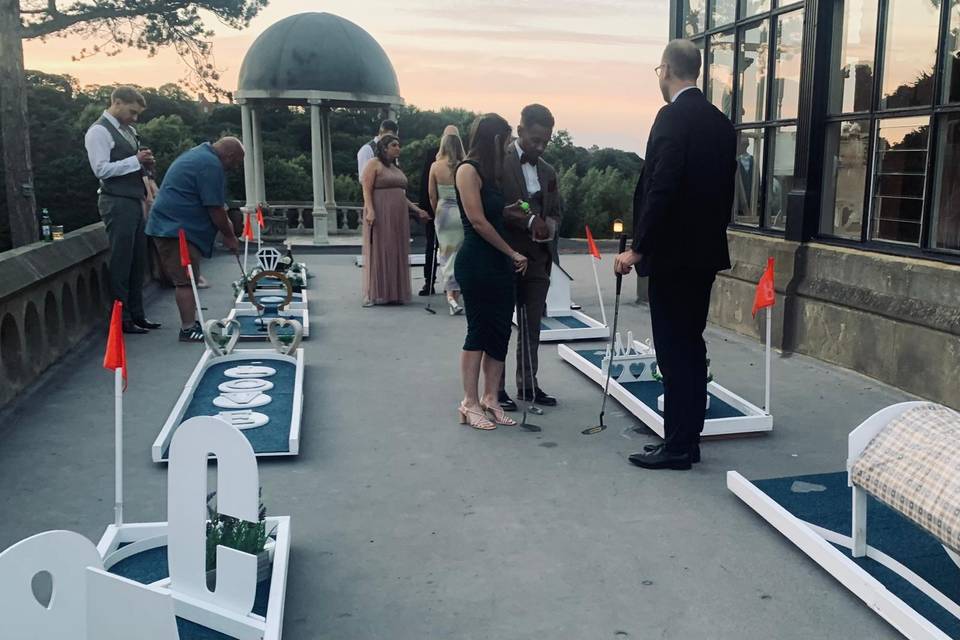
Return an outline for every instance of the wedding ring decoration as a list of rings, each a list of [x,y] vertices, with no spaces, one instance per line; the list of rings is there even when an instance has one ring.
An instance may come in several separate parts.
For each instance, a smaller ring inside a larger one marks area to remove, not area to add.
[[[293,286],[288,277],[284,274],[277,271],[269,270],[265,270],[258,273],[246,282],[247,296],[250,301],[261,313],[267,305],[265,299],[256,297],[256,292],[259,282],[266,278],[274,279],[280,282],[285,292],[284,296],[277,304],[270,304],[270,306],[275,306],[278,310],[283,310],[289,305],[293,298]],[[278,298],[281,296],[274,296]]]
[[[303,337],[303,327],[300,322],[292,319],[282,318],[272,318],[267,326],[268,337],[275,350],[282,355],[290,355],[295,353]],[[292,328],[293,334],[280,335],[279,331],[288,327]]]
[[[278,265],[282,257],[281,253],[278,249],[271,247],[265,247],[257,252],[257,257],[258,263],[263,270],[269,272],[276,271]]]
[[[221,319],[217,320],[208,320],[203,327],[204,340],[209,350],[217,357],[228,355],[233,351],[240,337],[241,329],[240,323],[234,319]]]

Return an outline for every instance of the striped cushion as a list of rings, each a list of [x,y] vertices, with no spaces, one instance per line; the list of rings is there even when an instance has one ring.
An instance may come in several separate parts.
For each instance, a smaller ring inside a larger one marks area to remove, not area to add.
[[[892,422],[873,439],[851,469],[850,478],[851,482],[928,531],[946,546],[960,553],[960,414],[948,408],[933,404],[926,404],[908,411]]]

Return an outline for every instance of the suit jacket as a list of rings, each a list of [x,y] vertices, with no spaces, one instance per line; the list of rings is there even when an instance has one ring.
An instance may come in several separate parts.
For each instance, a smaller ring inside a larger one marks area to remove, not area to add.
[[[557,262],[557,234],[549,243],[537,243],[532,240],[527,224],[528,217],[523,221],[511,219],[507,216],[505,239],[513,249],[530,258],[530,267],[537,271],[537,258],[546,252],[546,268],[549,275],[549,262]],[[540,157],[536,166],[543,199],[541,215],[553,219],[558,233],[562,214],[562,205],[556,171],[547,161]],[[505,200],[508,205],[522,199],[526,200],[530,197],[527,188],[516,146],[518,142],[514,141],[509,147],[504,162],[501,186]]]
[[[736,134],[730,120],[707,100],[699,89],[693,88],[680,94],[675,102],[660,109],[650,133],[644,167],[634,198],[634,236],[632,249],[643,256],[637,268],[639,276],[682,269],[718,272],[730,267],[726,230],[733,209],[736,166]]]

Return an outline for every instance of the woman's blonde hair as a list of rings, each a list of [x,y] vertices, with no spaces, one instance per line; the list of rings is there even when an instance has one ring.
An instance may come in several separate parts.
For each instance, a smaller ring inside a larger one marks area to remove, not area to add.
[[[436,158],[437,161],[445,161],[450,168],[451,172],[455,171],[457,165],[463,160],[466,155],[462,141],[458,133],[443,135]]]

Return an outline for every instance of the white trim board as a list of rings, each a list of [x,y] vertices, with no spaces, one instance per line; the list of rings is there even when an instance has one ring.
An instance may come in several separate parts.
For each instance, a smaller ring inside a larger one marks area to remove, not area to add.
[[[281,361],[296,364],[290,432],[288,440],[289,450],[282,452],[256,453],[257,457],[272,457],[298,455],[302,415],[305,356],[303,348],[298,348],[295,357],[282,355],[271,349],[238,349],[229,355],[213,358],[210,350],[205,350],[193,371],[185,384],[184,388],[151,448],[152,459],[155,463],[166,462],[163,454],[168,448],[176,429],[182,421],[183,415],[190,404],[196,387],[208,367],[222,362],[241,361],[253,359]]]
[[[727,471],[727,487],[752,509],[895,628],[909,640],[950,640],[946,634],[887,589],[884,585],[823,537],[823,530],[797,518],[736,471]],[[880,561],[877,550],[870,548],[869,556]]]
[[[426,263],[426,258],[424,253],[414,254],[408,254],[408,264],[411,266],[424,266]],[[357,255],[354,259],[355,266],[362,267],[364,263],[363,255]]]
[[[170,582],[169,578],[154,583],[150,586],[161,589],[173,598],[174,610],[177,616],[227,635],[245,640],[280,640],[281,636],[288,575],[291,539],[290,516],[273,516],[266,519],[268,532],[276,528],[276,543],[274,551],[268,606],[265,618],[252,613],[244,617],[210,607],[201,602],[169,590]],[[138,542],[167,535],[167,522],[123,524],[119,526],[111,524],[106,529],[96,548],[104,560],[117,550],[121,544]]]
[[[707,390],[716,397],[742,412],[743,416],[705,420],[704,429],[701,435],[705,437],[725,435],[731,435],[772,431],[773,427],[773,418],[761,409],[715,382],[710,382]],[[609,394],[660,437],[664,437],[663,419],[654,407],[649,407],[638,399],[616,380],[611,378],[609,386]],[[558,353],[562,359],[570,364],[594,382],[602,386],[606,377],[601,369],[582,356],[573,348],[562,343],[558,348]],[[634,348],[639,351],[649,350],[640,341],[634,341]]]
[[[568,309],[567,313],[551,315],[542,319],[541,323],[553,327],[548,329],[541,329],[540,338],[541,343],[559,342],[585,340],[609,339],[610,329],[600,322],[580,311]],[[573,317],[588,326],[577,328],[568,327],[559,322],[549,322],[550,318]],[[516,317],[516,311],[514,311],[513,320],[514,326],[519,326]]]
[[[289,308],[279,313],[284,318],[295,320],[301,323],[303,330],[303,339],[309,338],[310,332],[310,323],[309,310],[305,308]],[[248,308],[236,308],[232,309],[226,319],[231,320],[240,316],[249,317],[258,317],[258,312],[252,305]],[[240,340],[244,341],[259,340],[268,340],[267,332],[263,331],[255,335],[241,333]]]

